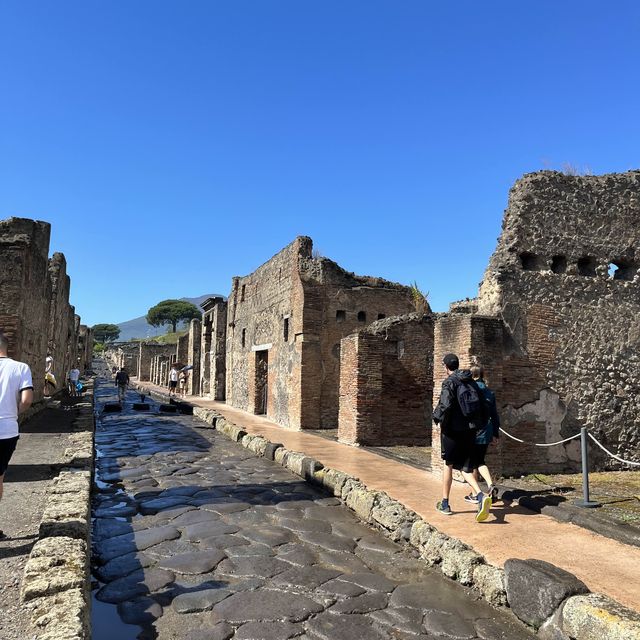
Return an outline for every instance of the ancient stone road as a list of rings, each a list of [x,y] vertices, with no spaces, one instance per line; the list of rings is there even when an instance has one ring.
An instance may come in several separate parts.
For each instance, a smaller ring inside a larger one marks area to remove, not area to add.
[[[295,636],[304,640],[361,640],[441,638],[499,640],[533,638],[510,615],[497,611],[466,590],[428,569],[408,551],[364,525],[336,499],[320,493],[282,467],[252,454],[192,417],[160,413],[154,402],[150,412],[140,413],[130,407],[137,394],[129,392],[124,413],[101,413],[104,402],[116,400],[113,383],[103,381],[96,389],[97,492],[93,503],[93,573],[97,583],[94,637],[176,640],[284,640]],[[115,629],[100,603],[109,603],[127,625]]]

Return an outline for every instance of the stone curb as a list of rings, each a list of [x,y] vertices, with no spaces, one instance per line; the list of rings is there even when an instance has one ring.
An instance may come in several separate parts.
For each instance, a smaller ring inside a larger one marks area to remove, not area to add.
[[[24,571],[21,594],[25,609],[30,611],[34,625],[40,629],[38,640],[89,640],[91,636],[90,621],[90,500],[94,458],[94,423],[92,386],[88,386],[85,398],[89,400],[74,405],[80,409],[74,423],[81,430],[70,435],[70,445],[64,452],[63,457],[66,465],[47,490],[48,497],[39,527],[39,538],[32,549]]]
[[[336,469],[326,468],[319,462],[300,452],[290,451],[280,444],[272,443],[262,436],[249,434],[214,410],[194,406],[193,415],[256,454],[275,461],[314,485],[321,487],[339,499],[357,514],[360,519],[375,527],[392,540],[406,543],[415,548],[421,557],[429,566],[440,569],[444,575],[474,589],[493,606],[502,607],[528,599],[527,607],[511,607],[514,614],[531,629],[537,631],[541,640],[640,640],[640,614],[601,594],[568,589],[558,597],[568,576],[578,583],[578,578],[552,565],[534,560],[507,560],[505,568],[511,563],[526,565],[531,571],[543,564],[549,567],[545,582],[536,594],[526,581],[506,580],[506,570],[487,563],[485,558],[468,545],[441,532],[383,491],[370,490],[358,479]],[[545,611],[546,620],[540,624],[531,625],[531,608]],[[163,398],[163,394],[153,391],[151,395]],[[143,385],[138,385],[140,389],[150,393]],[[554,604],[549,608],[550,599]]]

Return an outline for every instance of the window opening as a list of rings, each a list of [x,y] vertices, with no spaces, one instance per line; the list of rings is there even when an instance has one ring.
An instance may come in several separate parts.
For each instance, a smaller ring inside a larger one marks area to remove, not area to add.
[[[539,270],[539,260],[537,255],[529,252],[525,252],[519,255],[521,264],[523,270]]]
[[[283,323],[283,338],[285,342],[288,342],[289,336],[289,318],[284,318]]]
[[[362,311],[360,311],[359,313],[358,311],[357,318],[358,322],[366,322],[366,312]]]
[[[584,276],[593,277],[596,275],[596,265],[595,258],[588,256],[584,256],[578,260],[577,265],[579,274]]]
[[[246,329],[244,328],[242,329],[241,338],[241,346],[244,347],[245,347],[246,343]]]
[[[386,318],[386,315],[383,313],[379,313],[377,317],[378,321],[379,320]]]
[[[618,260],[610,262],[608,270],[609,276],[610,277],[615,280],[624,280],[628,281],[633,280],[638,267],[633,262],[624,260]]]
[[[551,265],[551,269],[554,273],[559,274],[565,273],[567,268],[567,260],[565,256],[553,256]]]
[[[245,301],[246,290],[246,286],[244,283],[241,288],[241,302]]]
[[[344,310],[337,310],[336,313],[336,322],[341,323],[339,322],[344,322],[346,319],[346,311]]]

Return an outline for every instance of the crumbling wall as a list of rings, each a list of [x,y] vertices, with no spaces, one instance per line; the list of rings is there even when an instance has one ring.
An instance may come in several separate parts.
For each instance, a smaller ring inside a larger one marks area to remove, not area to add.
[[[93,356],[93,348],[94,342],[93,335],[93,331],[90,327],[81,324],[79,328],[78,337],[78,367],[81,372],[92,369],[91,367]]]
[[[201,380],[202,394],[214,400],[225,400],[226,370],[226,340],[227,318],[227,304],[220,296],[201,303],[204,310],[203,317],[203,326],[201,350]]]
[[[373,446],[408,445],[429,445],[431,438],[431,420],[433,381],[433,338],[434,324],[433,317],[415,313],[380,320],[341,340],[339,420],[338,439],[343,442]]]
[[[169,356],[175,353],[175,345],[166,345],[155,343],[149,343],[139,342],[138,363],[138,381],[151,381],[151,364],[153,356],[160,355]]]
[[[189,377],[187,383],[187,394],[192,395],[200,395],[200,362],[201,330],[201,321],[197,319],[192,319],[189,326],[188,340],[187,363],[193,367],[189,372]]]
[[[37,401],[43,396],[45,362],[49,329],[49,311],[51,288],[48,270],[48,259],[50,228],[48,223],[21,218],[11,218],[0,221],[0,313],[0,327],[9,338],[9,356],[28,363],[32,372],[34,384],[34,396]]]
[[[49,309],[48,338],[47,350],[53,360],[52,372],[56,379],[59,390],[64,384],[66,372],[71,368],[71,363],[68,344],[73,334],[73,324],[74,320],[72,308],[69,304],[70,286],[70,279],[66,271],[66,261],[64,255],[60,253],[54,253],[48,263],[48,274],[50,282],[50,289],[51,295]]]
[[[628,459],[640,460],[640,384],[638,374],[640,359],[640,171],[598,176],[573,176],[547,171],[523,176],[511,190],[502,233],[482,283],[478,303],[479,312],[496,315],[503,320],[506,330],[503,412],[505,428],[531,430],[526,439],[556,440],[573,434],[584,424],[613,451]],[[577,444],[573,442],[567,446],[547,448],[546,470],[577,468]],[[616,466],[612,459],[599,460],[604,464]]]

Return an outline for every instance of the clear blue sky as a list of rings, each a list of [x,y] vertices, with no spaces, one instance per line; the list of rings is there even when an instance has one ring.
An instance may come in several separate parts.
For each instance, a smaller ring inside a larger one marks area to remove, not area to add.
[[[474,295],[498,235],[510,185],[523,173],[570,163],[600,174],[640,167],[640,3],[564,0],[460,2],[345,0],[65,1],[3,0],[0,13],[0,219],[14,215],[48,220],[53,226],[51,250],[66,253],[72,278],[72,301],[85,322],[119,322],[141,314],[161,299],[229,291],[231,276],[249,273],[297,235],[310,235],[321,252],[350,270],[407,283],[416,279],[437,310],[446,310],[449,301]]]

